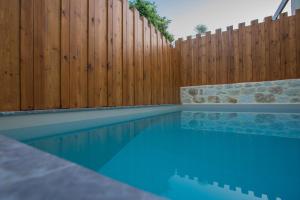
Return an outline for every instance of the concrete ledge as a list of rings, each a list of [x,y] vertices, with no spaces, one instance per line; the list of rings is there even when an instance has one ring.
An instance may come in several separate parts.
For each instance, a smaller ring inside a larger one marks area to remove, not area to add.
[[[137,189],[122,183],[118,182],[72,163],[43,152],[0,135],[0,199],[19,200],[35,200],[48,199],[63,200],[67,199],[74,200],[146,200],[157,200],[161,198],[146,192]]]
[[[124,109],[141,108],[148,108],[163,107],[174,106],[174,104],[166,104],[162,105],[150,105],[132,106],[125,106],[109,107],[105,107],[87,108],[80,108],[62,109],[55,109],[37,110],[19,111],[14,111],[0,112],[0,117],[9,116],[27,115],[38,114],[42,114],[61,113],[80,112],[90,111],[109,110],[120,110]]]
[[[0,117],[0,134],[15,138],[19,140],[25,140],[29,138],[43,137],[71,131],[97,127],[111,124],[144,118],[167,113],[176,112],[181,110],[181,106],[155,106],[153,107],[145,107],[102,110],[92,110],[76,112],[69,112],[30,114],[4,116]]]

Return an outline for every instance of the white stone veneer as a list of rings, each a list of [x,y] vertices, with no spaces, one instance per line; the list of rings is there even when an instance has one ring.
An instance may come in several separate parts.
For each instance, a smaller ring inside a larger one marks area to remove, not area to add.
[[[219,103],[228,104],[263,104],[267,103],[282,104],[300,104],[300,79],[292,79],[288,80],[271,81],[259,82],[239,83],[235,84],[213,85],[194,86],[181,88],[181,103],[184,104],[221,104]]]

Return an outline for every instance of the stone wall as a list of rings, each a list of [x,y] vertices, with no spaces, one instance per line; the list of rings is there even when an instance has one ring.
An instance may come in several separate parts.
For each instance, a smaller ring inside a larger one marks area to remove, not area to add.
[[[182,104],[214,104],[218,103],[229,104],[262,104],[266,103],[289,104],[300,104],[300,79],[295,79],[291,80],[268,81],[262,82],[240,83],[235,84],[213,85],[196,86],[188,87],[181,87],[181,100]]]

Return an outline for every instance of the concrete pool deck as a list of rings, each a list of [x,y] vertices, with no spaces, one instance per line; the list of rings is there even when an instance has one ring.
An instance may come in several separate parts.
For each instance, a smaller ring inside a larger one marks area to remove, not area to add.
[[[125,184],[118,182],[72,163],[58,158],[47,153],[42,152],[36,149],[0,135],[0,199],[19,200],[40,200],[53,199],[60,200],[64,199],[81,200],[136,200],[154,200],[162,199],[151,194],[134,188]]]

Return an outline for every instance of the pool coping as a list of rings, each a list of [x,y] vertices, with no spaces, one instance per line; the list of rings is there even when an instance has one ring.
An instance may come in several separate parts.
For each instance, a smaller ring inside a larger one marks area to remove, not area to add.
[[[27,145],[0,135],[0,199],[21,200],[29,200],[52,199],[61,200],[65,199],[80,200],[84,199],[89,200],[158,200],[162,198],[120,182],[114,180],[75,164],[34,148]]]
[[[25,115],[40,114],[62,113],[80,112],[89,111],[111,110],[119,110],[137,108],[141,108],[159,107],[178,106],[181,104],[164,104],[162,105],[148,105],[128,106],[124,106],[108,107],[104,107],[84,108],[73,108],[67,109],[63,108],[59,109],[54,109],[36,110],[32,110],[12,111],[0,111],[0,117],[13,116]]]

